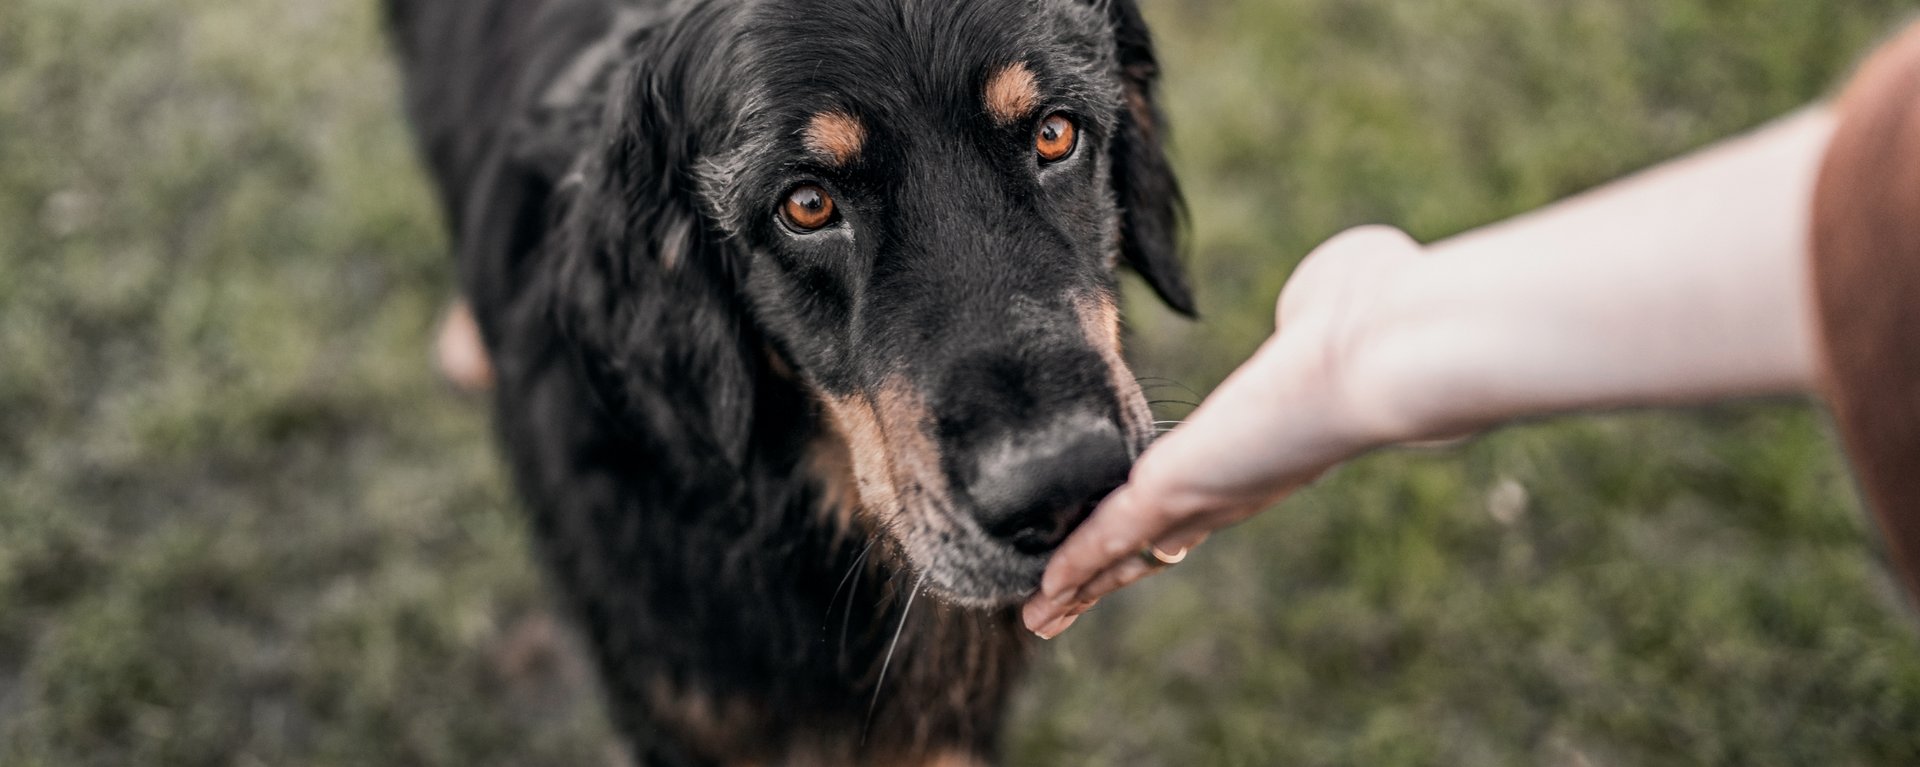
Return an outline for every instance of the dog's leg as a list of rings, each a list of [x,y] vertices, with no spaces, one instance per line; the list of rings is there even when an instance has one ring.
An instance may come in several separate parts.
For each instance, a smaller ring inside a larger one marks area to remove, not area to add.
[[[437,369],[444,379],[463,392],[476,393],[490,389],[493,384],[493,369],[478,327],[465,299],[456,299],[444,315],[436,340],[434,354]]]

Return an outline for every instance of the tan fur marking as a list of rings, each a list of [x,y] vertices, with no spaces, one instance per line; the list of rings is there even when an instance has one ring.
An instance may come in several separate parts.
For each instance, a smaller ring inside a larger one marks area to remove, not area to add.
[[[770,344],[763,343],[762,352],[771,373],[782,380],[789,381],[798,381],[791,366],[777,350]]]
[[[1077,299],[1074,304],[1085,338],[1107,364],[1111,384],[1120,404],[1125,426],[1129,433],[1146,437],[1151,437],[1153,419],[1142,390],[1127,363],[1122,352],[1118,306],[1110,299],[1096,296]]]
[[[817,478],[821,487],[820,510],[839,536],[861,536],[857,525],[862,504],[851,451],[843,434],[832,428],[813,441],[808,450],[808,464],[810,472]]]
[[[764,731],[766,724],[766,711],[739,697],[721,702],[707,692],[679,687],[663,679],[656,678],[648,686],[648,703],[651,715],[667,723],[672,730],[682,736],[698,755],[728,764],[751,765],[760,763],[762,755],[750,753],[764,748],[738,742],[739,734]]]
[[[1030,116],[1038,105],[1040,96],[1036,77],[1024,63],[1014,63],[999,70],[989,78],[984,93],[984,104],[989,114],[997,121],[1003,124],[1011,124]]]
[[[685,258],[686,252],[691,245],[692,225],[689,221],[683,219],[673,224],[665,233],[659,253],[661,264],[668,271],[675,271]]]
[[[922,397],[903,377],[895,376],[884,383],[877,393],[876,400],[884,429],[896,460],[896,470],[902,482],[917,486],[925,493],[943,503],[946,499],[946,484],[940,464],[940,451],[928,432],[932,419]]]
[[[842,398],[829,397],[824,400],[832,425],[846,445],[862,510],[877,513],[898,507],[898,491],[894,483],[888,446],[874,409],[863,397],[856,395]]]
[[[823,399],[834,428],[845,443],[859,497],[859,511],[885,516],[875,521],[884,526],[892,521],[890,516],[903,511],[911,495],[945,501],[947,488],[940,466],[940,452],[928,432],[930,416],[919,393],[902,377],[896,376],[883,383],[870,398],[858,395]]]
[[[1124,90],[1124,98],[1134,122],[1143,137],[1150,141],[1155,139],[1158,129],[1152,106],[1147,97],[1145,86],[1137,83],[1151,77],[1151,72],[1137,74],[1130,79],[1135,81],[1127,85]]]
[[[864,125],[856,118],[844,112],[830,111],[815,115],[808,124],[805,133],[805,144],[808,150],[835,165],[844,166],[857,159],[865,144],[867,135]]]
[[[807,470],[818,482],[821,494],[818,505],[823,521],[830,525],[837,535],[853,537],[866,535],[858,526],[861,503],[849,440],[849,431],[840,421],[834,410],[837,403],[828,402],[829,424],[807,446],[804,458]],[[763,349],[771,373],[785,380],[798,381],[791,367],[770,344]]]

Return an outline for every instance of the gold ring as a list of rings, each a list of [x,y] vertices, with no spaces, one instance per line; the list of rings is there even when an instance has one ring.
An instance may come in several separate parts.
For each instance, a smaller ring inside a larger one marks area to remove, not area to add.
[[[1150,544],[1141,550],[1140,557],[1149,565],[1155,568],[1164,567],[1180,563],[1186,558],[1189,552],[1189,547],[1182,547],[1173,553],[1164,552],[1155,545]]]

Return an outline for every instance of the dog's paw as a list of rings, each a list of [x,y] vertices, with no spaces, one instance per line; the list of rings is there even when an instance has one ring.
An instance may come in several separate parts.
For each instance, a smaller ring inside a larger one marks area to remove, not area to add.
[[[448,309],[442,320],[435,345],[434,355],[437,370],[445,380],[461,392],[476,393],[490,390],[495,379],[490,359],[469,306],[463,299],[457,299]]]

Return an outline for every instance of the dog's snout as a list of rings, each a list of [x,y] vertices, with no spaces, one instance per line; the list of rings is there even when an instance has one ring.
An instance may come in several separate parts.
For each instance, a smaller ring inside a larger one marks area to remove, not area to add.
[[[979,524],[989,535],[1028,555],[1044,554],[1056,548],[1110,491],[1124,483],[1132,462],[1120,432],[1109,420],[1089,418],[1071,419],[1028,440],[1011,440],[983,456],[969,487]]]

